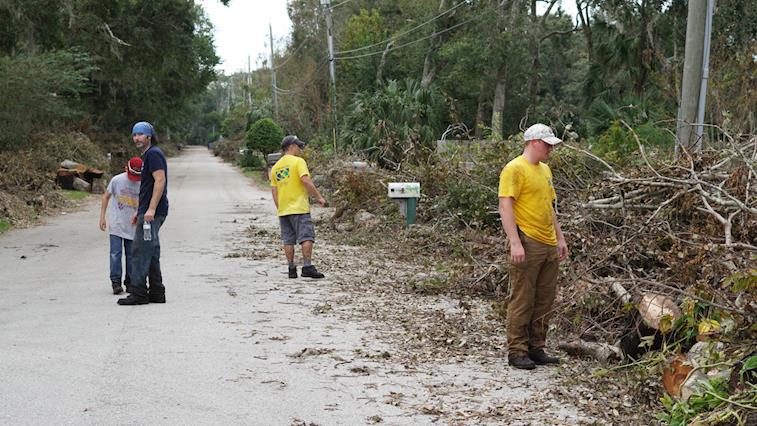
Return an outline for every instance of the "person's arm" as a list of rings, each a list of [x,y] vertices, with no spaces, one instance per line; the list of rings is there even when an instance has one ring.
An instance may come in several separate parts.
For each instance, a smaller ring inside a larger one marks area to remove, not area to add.
[[[144,219],[145,222],[150,222],[154,219],[155,211],[159,202],[162,197],[165,188],[166,180],[165,170],[160,169],[152,172],[152,175],[154,179],[154,185],[153,190],[148,209],[145,214]]]
[[[557,248],[558,256],[561,261],[566,259],[570,255],[569,250],[556,215],[556,213],[553,213],[553,221],[557,239],[558,244]]]
[[[276,186],[272,186],[271,189],[272,198],[275,205],[278,211],[278,190]]]
[[[522,245],[517,229],[513,207],[513,204],[515,200],[513,197],[500,197],[499,200],[499,209],[498,207],[502,225],[508,238],[510,246],[511,261],[516,264],[523,262],[525,259],[525,251]]]
[[[99,222],[99,226],[102,231],[105,231],[107,225],[106,218],[106,212],[108,205],[110,199],[112,194],[106,191],[102,196],[101,201],[100,218]]]
[[[323,207],[326,205],[326,201],[321,195],[313,183],[309,175],[304,175],[300,178],[304,186],[310,195],[315,198],[318,204]]]

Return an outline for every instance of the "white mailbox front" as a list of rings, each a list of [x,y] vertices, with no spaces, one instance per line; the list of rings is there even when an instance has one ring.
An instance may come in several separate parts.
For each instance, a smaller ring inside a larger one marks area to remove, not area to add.
[[[396,183],[388,183],[388,196],[391,198],[420,198],[420,183],[416,182],[400,182]]]

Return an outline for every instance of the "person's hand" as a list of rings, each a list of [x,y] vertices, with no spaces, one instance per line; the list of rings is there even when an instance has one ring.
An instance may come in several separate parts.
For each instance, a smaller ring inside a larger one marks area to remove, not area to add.
[[[100,218],[99,224],[99,228],[103,231],[105,231],[107,224],[105,218]]]
[[[325,199],[323,197],[319,197],[316,201],[321,207],[325,207],[327,203]]]
[[[558,240],[558,242],[557,251],[559,260],[562,261],[568,258],[569,254],[569,250],[567,244],[564,239],[560,239],[562,240]]]
[[[132,225],[136,225],[137,221],[137,216],[138,215],[134,214],[131,219],[131,223]]]
[[[510,248],[511,262],[514,264],[519,264],[525,261],[525,251],[523,247],[521,242],[510,242]]]
[[[155,211],[154,209],[148,209],[145,214],[144,217],[144,221],[149,223],[150,222],[154,221]]]

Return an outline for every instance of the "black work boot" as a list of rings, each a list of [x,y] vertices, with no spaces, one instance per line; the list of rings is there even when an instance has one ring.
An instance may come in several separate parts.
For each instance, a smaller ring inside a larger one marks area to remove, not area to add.
[[[530,349],[528,353],[528,357],[537,365],[543,365],[552,364],[556,365],[560,363],[559,358],[548,355],[542,347],[537,349]]]
[[[317,279],[324,278],[324,274],[318,272],[314,265],[311,265],[307,266],[303,266],[301,276],[304,277],[314,278]]]
[[[122,288],[120,283],[112,283],[112,290],[114,295],[117,295],[122,293],[123,292],[123,288]]]
[[[149,298],[145,296],[140,297],[133,294],[131,294],[125,298],[120,299],[116,302],[120,305],[141,305],[149,303]]]
[[[291,278],[297,278],[298,276],[297,271],[297,267],[295,266],[289,266],[288,269],[288,277]]]
[[[150,292],[149,294],[148,292],[148,299],[150,303],[166,303],[166,300],[165,293],[154,293]]]
[[[514,355],[508,357],[508,364],[515,368],[528,370],[532,370],[536,368],[536,365],[532,359],[527,356],[523,355]]]

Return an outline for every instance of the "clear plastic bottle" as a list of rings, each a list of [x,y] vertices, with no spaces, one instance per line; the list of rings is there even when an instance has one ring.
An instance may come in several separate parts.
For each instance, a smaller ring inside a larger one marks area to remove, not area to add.
[[[152,238],[151,228],[151,224],[148,222],[143,222],[143,240],[146,241],[150,241]]]

